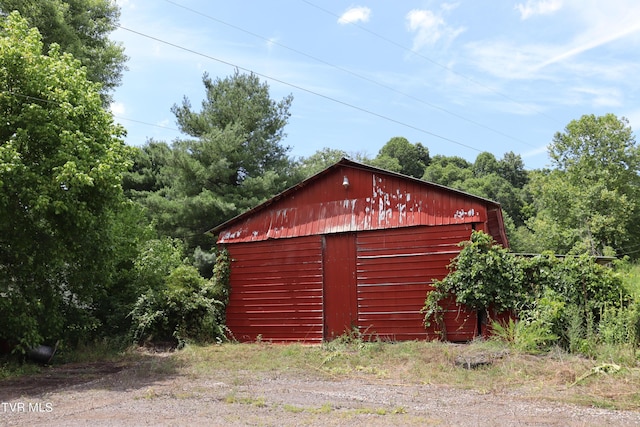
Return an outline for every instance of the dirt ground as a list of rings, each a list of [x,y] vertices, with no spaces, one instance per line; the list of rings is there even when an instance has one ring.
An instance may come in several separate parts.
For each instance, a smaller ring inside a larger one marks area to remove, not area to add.
[[[185,375],[172,368],[158,369],[157,358],[166,358],[167,354],[158,354],[136,362],[117,363],[70,364],[50,367],[36,376],[0,381],[0,425],[62,425],[66,426],[193,425],[233,426],[238,425],[273,426],[293,425],[352,426],[390,425],[491,426],[640,426],[640,412],[609,410],[530,400],[513,393],[483,393],[431,385],[401,384],[372,378],[327,379],[311,373],[307,376],[285,372],[258,374],[251,372],[218,371],[214,373]]]

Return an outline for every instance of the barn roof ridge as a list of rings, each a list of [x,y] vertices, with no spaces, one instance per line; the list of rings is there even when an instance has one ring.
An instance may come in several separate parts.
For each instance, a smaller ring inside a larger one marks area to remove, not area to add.
[[[360,169],[376,173],[380,173],[405,179],[424,185],[429,186],[456,193],[482,201],[491,204],[497,209],[501,209],[501,203],[456,189],[414,177],[376,167],[362,163],[343,157],[337,162],[329,166],[313,175],[273,196],[267,200],[216,226],[208,230],[205,234],[210,233],[217,233],[222,229],[266,208],[279,200],[317,180],[331,171],[341,166],[345,166],[353,168]]]

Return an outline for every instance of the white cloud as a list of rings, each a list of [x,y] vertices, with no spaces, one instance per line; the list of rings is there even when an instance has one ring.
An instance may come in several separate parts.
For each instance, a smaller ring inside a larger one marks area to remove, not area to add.
[[[526,4],[519,3],[515,7],[520,13],[522,21],[534,16],[539,15],[544,15],[551,14],[561,9],[563,4],[561,0],[527,0]]]
[[[170,127],[173,125],[173,121],[170,119],[164,119],[157,122],[156,123],[157,126],[164,127]]]
[[[536,66],[536,69],[541,69],[548,66],[565,60],[590,50],[628,36],[640,30],[640,22],[635,22],[617,29],[609,28],[610,32],[594,31],[588,31],[568,45],[563,47],[562,51],[554,55]]]
[[[338,24],[345,24],[361,22],[368,22],[371,15],[371,10],[367,7],[359,6],[350,8],[343,13],[338,20]]]
[[[541,154],[549,152],[548,151],[548,144],[545,144],[547,145],[540,146],[534,149],[524,153],[520,155],[523,159],[535,157]]]
[[[110,109],[111,113],[115,116],[120,116],[124,115],[126,110],[124,104],[120,102],[114,102],[110,104]]]
[[[626,43],[638,43],[640,37],[631,37],[640,35],[640,22],[636,19],[640,14],[640,5],[634,0],[612,0],[607,5],[606,12],[596,3],[586,3],[581,0],[562,0],[563,14],[556,18],[556,24],[574,31],[563,38],[557,36],[552,39],[544,40],[544,35],[535,41],[520,41],[516,38],[510,39],[484,40],[468,44],[466,48],[477,67],[497,77],[509,79],[544,79],[557,77],[559,72],[577,76],[598,75],[601,79],[610,80],[624,77],[632,67],[632,61],[620,61],[603,63],[599,57],[587,56],[588,52],[622,40]],[[536,11],[540,13],[551,10],[553,5],[551,0],[536,2],[529,0],[526,5],[520,4],[524,20]],[[544,2],[545,8],[541,6]]]
[[[599,88],[591,87],[577,87],[572,89],[574,101],[575,105],[590,105],[597,108],[608,107],[618,107],[622,105],[624,97],[620,89],[608,87]]]
[[[442,16],[429,10],[414,9],[406,15],[407,27],[410,32],[416,33],[413,43],[413,50],[420,50],[422,47],[435,45],[438,41],[442,40],[448,43],[465,30],[462,28],[455,28],[447,25]],[[447,4],[448,8],[444,10],[452,10],[451,4]]]
[[[466,49],[475,66],[488,73],[499,78],[512,80],[517,79],[544,78],[540,72],[534,74],[532,70],[549,54],[549,47],[541,45],[519,45],[511,41],[480,41],[467,44]]]
[[[458,2],[454,3],[444,3],[440,6],[441,8],[444,12],[448,12],[452,11],[460,6],[460,3]]]

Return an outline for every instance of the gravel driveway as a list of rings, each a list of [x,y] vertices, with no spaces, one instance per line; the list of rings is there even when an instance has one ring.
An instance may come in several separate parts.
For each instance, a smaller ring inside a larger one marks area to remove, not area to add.
[[[373,378],[323,379],[311,374],[307,376],[284,372],[266,373],[218,371],[213,374],[187,375],[170,370],[156,371],[143,361],[124,365],[110,363],[65,365],[53,368],[37,376],[0,382],[0,425],[124,426],[129,425],[207,425],[222,426],[245,425],[270,426],[294,425],[351,426],[389,425],[492,426],[640,426],[640,412],[608,410],[529,400],[514,393],[483,393],[433,385],[400,384]]]

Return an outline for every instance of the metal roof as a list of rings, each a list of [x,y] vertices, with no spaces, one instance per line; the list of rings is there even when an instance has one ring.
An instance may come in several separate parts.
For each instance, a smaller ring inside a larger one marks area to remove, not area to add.
[[[276,202],[283,199],[321,179],[332,172],[341,167],[348,167],[387,176],[399,178],[428,188],[437,189],[462,196],[466,198],[475,200],[484,204],[492,205],[495,209],[500,210],[502,206],[498,202],[455,189],[402,174],[378,168],[351,160],[343,157],[341,160],[312,176],[289,188],[258,205],[229,220],[218,225],[207,231],[207,233],[215,234],[236,224],[253,215],[266,209]]]

